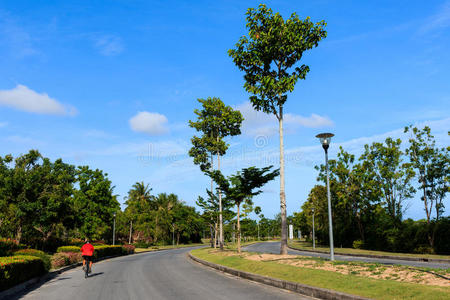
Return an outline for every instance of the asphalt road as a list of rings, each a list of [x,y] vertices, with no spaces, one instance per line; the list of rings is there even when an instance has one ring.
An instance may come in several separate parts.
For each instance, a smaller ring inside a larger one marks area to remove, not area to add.
[[[446,269],[450,268],[450,264],[426,262],[411,261],[388,259],[384,259],[364,257],[359,257],[340,255],[335,254],[335,259],[338,260],[348,261],[371,262],[393,265],[403,265],[415,267],[424,267],[433,268]],[[279,254],[280,250],[280,242],[264,242],[250,245],[244,248],[247,251],[266,253],[270,253]],[[308,256],[316,257],[329,258],[329,254],[317,253],[287,249],[289,254]]]
[[[25,299],[30,300],[35,299],[56,300],[71,299],[108,300],[147,299],[221,299],[313,299],[290,292],[227,275],[198,264],[191,261],[185,254],[192,249],[181,249],[146,253],[116,258],[99,262],[93,266],[92,277],[85,279],[80,267],[63,273],[31,291],[9,299]]]

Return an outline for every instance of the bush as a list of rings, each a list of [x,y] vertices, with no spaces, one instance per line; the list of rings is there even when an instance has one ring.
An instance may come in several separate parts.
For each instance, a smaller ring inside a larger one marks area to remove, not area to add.
[[[25,249],[26,247],[25,245],[19,244],[17,240],[2,238],[0,238],[0,256],[8,256],[12,255],[13,252],[20,249]]]
[[[122,255],[123,253],[122,246],[118,245],[113,246],[111,245],[106,245],[102,246],[94,246],[94,258],[96,259],[105,257],[112,256]]]
[[[412,251],[415,253],[420,254],[434,254],[434,249],[428,245],[420,245]]]
[[[134,246],[137,248],[150,248],[148,247],[152,246],[152,243],[148,242],[140,241],[135,243],[134,242]]]
[[[79,252],[81,251],[81,247],[75,246],[62,246],[57,248],[57,253],[66,252]]]
[[[46,271],[50,270],[51,264],[50,256],[45,253],[42,251],[34,249],[22,249],[24,250],[19,250],[15,252],[14,251],[14,256],[18,256],[21,255],[38,257],[38,258],[42,259]]]
[[[73,264],[82,261],[82,257],[81,252],[61,252],[53,255],[51,259],[51,264],[54,269]]]
[[[449,236],[450,228],[450,217],[446,217],[441,219],[437,222],[436,223],[434,247],[435,252],[439,254],[450,254],[450,234]]]
[[[0,257],[0,291],[5,290],[13,286],[23,282],[32,278],[46,273],[44,263],[40,258],[34,256],[18,255],[20,256]]]
[[[353,242],[353,248],[356,249],[363,249],[364,243],[362,240],[356,240],[354,241]]]
[[[122,247],[124,254],[128,255],[129,254],[133,254],[135,250],[135,246],[134,245],[126,244],[127,245],[123,245]]]

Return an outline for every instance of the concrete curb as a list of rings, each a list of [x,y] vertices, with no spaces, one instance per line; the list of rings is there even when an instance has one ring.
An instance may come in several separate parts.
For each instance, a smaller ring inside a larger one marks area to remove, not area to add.
[[[64,272],[75,268],[82,265],[82,261],[71,265],[65,266],[55,270],[50,271],[44,275],[30,279],[6,290],[0,292],[0,299],[6,299],[26,290],[39,283],[51,280],[59,274]],[[114,258],[125,256],[142,254],[154,252],[172,250],[186,248],[192,248],[190,247],[183,247],[179,248],[159,249],[149,251],[135,253],[127,255],[121,255],[104,257],[95,261],[101,261],[109,259]],[[201,245],[199,246],[191,246],[194,247],[202,247]]]
[[[320,288],[298,283],[269,277],[251,273],[238,270],[221,265],[215,264],[201,259],[194,256],[189,251],[188,257],[194,261],[207,266],[229,274],[260,283],[284,289],[304,295],[320,299],[335,300],[369,300],[369,298],[365,298],[360,296],[348,294],[331,290]]]
[[[425,258],[411,257],[399,256],[379,255],[375,255],[355,254],[339,253],[335,251],[335,255],[347,256],[360,257],[374,258],[387,259],[399,260],[412,261],[428,262],[450,264],[450,260],[444,259]],[[307,250],[294,247],[290,246],[288,246],[289,249],[299,251],[322,254],[329,254],[329,252],[319,251]]]

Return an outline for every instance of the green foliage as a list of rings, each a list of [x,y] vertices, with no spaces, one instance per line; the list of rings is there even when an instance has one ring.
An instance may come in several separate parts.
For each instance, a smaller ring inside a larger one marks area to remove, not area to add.
[[[39,250],[33,249],[24,249],[14,252],[14,256],[32,256],[40,258],[43,261],[44,265],[46,271],[50,270],[51,265],[50,256],[44,252]]]
[[[45,269],[44,262],[39,258],[34,256],[30,256],[20,255],[21,256],[4,257],[0,257],[0,291],[5,290],[17,284],[21,283],[34,277],[39,276],[45,273]]]
[[[100,170],[91,170],[88,166],[78,167],[76,176],[79,187],[74,193],[74,210],[77,217],[79,230],[82,235],[91,239],[98,239],[110,229],[113,219],[113,214],[120,209],[119,203],[113,193],[113,187],[110,180],[107,179],[107,175]]]
[[[364,243],[364,242],[360,240],[357,240],[353,241],[353,248],[356,249],[363,249]]]
[[[435,239],[434,248],[436,253],[439,254],[450,254],[450,239],[449,235],[450,229],[450,217],[445,217],[438,221],[435,228]]]
[[[325,22],[312,23],[308,17],[304,20],[300,20],[297,14],[293,13],[289,19],[284,20],[279,13],[273,13],[271,9],[262,4],[257,9],[249,8],[246,15],[247,22],[248,36],[241,37],[235,48],[228,51],[234,62],[240,70],[245,72],[245,80],[244,89],[254,95],[250,97],[251,102],[256,110],[261,110],[267,113],[274,114],[281,118],[281,108],[287,99],[287,92],[292,92],[296,83],[300,79],[304,79],[310,68],[304,64],[296,66],[303,56],[304,52],[318,46],[319,41],[326,37]]]
[[[7,238],[0,238],[0,256],[10,256],[15,251],[26,248],[26,245],[20,244],[19,244],[17,240],[15,240]]]
[[[220,98],[212,97],[206,99],[197,99],[202,105],[202,110],[193,110],[197,117],[196,121],[189,121],[189,126],[201,133],[200,137],[194,136],[191,140],[193,147],[189,150],[189,155],[194,158],[194,163],[200,166],[201,171],[209,170],[213,165],[209,160],[209,155],[224,155],[229,146],[223,139],[228,136],[235,136],[241,133],[240,128],[243,118],[240,112],[233,110],[231,106],[227,106],[222,102]]]
[[[79,252],[81,251],[81,247],[77,246],[62,246],[57,248],[57,253],[66,252]]]

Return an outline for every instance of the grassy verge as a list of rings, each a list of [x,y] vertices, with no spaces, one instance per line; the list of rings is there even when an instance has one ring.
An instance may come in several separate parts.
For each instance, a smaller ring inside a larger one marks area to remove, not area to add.
[[[363,277],[350,274],[346,275],[335,272],[322,270],[305,268],[288,265],[280,264],[275,261],[255,261],[246,259],[241,256],[233,255],[229,255],[231,251],[219,252],[207,248],[205,249],[196,249],[190,252],[197,257],[218,264],[224,265],[232,268],[257,274],[281,279],[352,294],[377,299],[449,299],[450,295],[450,287],[431,286],[387,280],[376,279]]]
[[[154,246],[147,248],[136,248],[135,251],[137,253],[144,252],[148,252],[160,250],[174,249],[181,248],[189,247],[202,246],[206,244],[198,243],[194,243],[192,244],[182,244],[173,246],[171,245],[158,246]]]
[[[392,256],[405,257],[424,258],[431,259],[429,258],[440,259],[448,259],[450,262],[450,255],[445,255],[423,254],[399,253],[383,251],[365,250],[361,249],[345,248],[335,248],[335,254],[348,254],[371,255],[375,255]],[[312,243],[303,241],[292,241],[294,242],[289,242],[289,246],[292,247],[303,250],[306,250],[329,253],[330,249],[328,247],[316,245],[315,249],[312,248]]]

